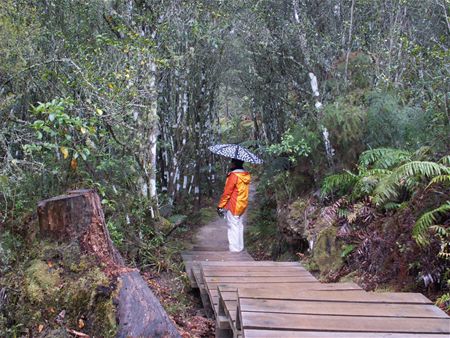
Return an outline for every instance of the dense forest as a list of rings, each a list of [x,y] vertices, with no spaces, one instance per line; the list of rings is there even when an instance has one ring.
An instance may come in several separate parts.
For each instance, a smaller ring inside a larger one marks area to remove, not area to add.
[[[0,5],[0,276],[0,336],[56,336],[63,325],[100,337],[114,336],[116,328],[111,298],[94,302],[96,289],[110,282],[90,258],[71,248],[56,246],[39,237],[36,213],[37,202],[75,188],[94,188],[100,196],[111,238],[129,265],[150,276],[166,272],[176,280],[177,289],[162,294],[185,293],[178,254],[184,237],[189,237],[197,225],[211,219],[226,176],[228,161],[210,152],[207,147],[219,143],[240,143],[265,160],[263,165],[248,166],[258,190],[248,217],[248,249],[262,258],[301,260],[325,281],[354,280],[367,289],[413,290],[425,293],[447,312],[450,308],[450,6],[449,0],[282,0],[189,0],[3,0]],[[181,327],[188,321],[189,295],[163,305]],[[75,292],[86,287],[85,295]]]

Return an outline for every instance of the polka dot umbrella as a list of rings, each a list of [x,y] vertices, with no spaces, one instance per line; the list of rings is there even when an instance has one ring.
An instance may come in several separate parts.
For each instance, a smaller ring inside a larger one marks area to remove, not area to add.
[[[211,146],[207,149],[216,154],[224,156],[230,158],[234,158],[246,162],[256,164],[262,164],[263,162],[261,159],[252,153],[247,149],[239,145],[233,144],[220,144]]]

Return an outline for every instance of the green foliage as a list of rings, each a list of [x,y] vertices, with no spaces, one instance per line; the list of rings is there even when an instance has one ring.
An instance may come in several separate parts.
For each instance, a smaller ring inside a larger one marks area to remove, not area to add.
[[[393,170],[391,174],[384,177],[379,183],[374,191],[374,201],[377,205],[381,205],[389,201],[397,199],[402,188],[404,188],[408,191],[412,192],[420,184],[421,180],[425,178],[430,179],[450,172],[449,168],[438,163],[427,161],[411,161],[399,166]]]
[[[284,156],[288,157],[290,161],[294,164],[302,157],[308,157],[311,152],[311,148],[303,137],[299,137],[298,133],[294,134],[289,130],[283,134],[281,138],[281,142],[277,144],[273,144],[268,147],[267,151],[269,155]]]
[[[398,146],[402,143],[400,139],[402,132],[399,121],[399,113],[401,109],[395,96],[389,93],[381,92],[372,92],[367,97],[367,103],[368,107],[367,116],[367,134],[366,138],[370,147],[391,146]]]
[[[4,273],[9,270],[12,265],[16,262],[18,256],[23,245],[23,244],[20,238],[9,231],[3,231],[0,235],[0,272]]]
[[[345,246],[344,244],[341,255],[342,258],[346,258],[348,256],[355,250],[356,246],[352,244],[346,244]]]
[[[365,102],[367,106],[367,129],[365,141],[369,147],[394,147],[415,148],[422,145],[426,145],[428,137],[426,130],[428,123],[425,118],[424,112],[418,107],[405,106],[401,105],[398,95],[395,93],[383,91],[373,91],[366,95]]]
[[[441,242],[441,251],[440,253],[443,257],[445,254],[447,258],[450,258],[450,254],[448,251],[448,240],[450,233],[449,229],[442,225],[438,225],[439,220],[444,219],[445,217],[450,215],[450,201],[448,201],[437,208],[434,209],[423,214],[417,221],[414,226],[413,231],[413,236],[417,243],[423,246],[429,244],[430,240],[429,230],[434,230],[435,234],[440,238]]]
[[[90,149],[95,149],[95,144],[93,140],[96,136],[96,131],[98,122],[96,116],[87,117],[72,116],[67,112],[73,108],[73,101],[69,99],[55,99],[46,103],[41,103],[32,109],[33,114],[38,118],[44,118],[35,120],[32,124],[32,128],[35,130],[37,139],[39,143],[24,145],[24,150],[27,155],[45,149],[53,151],[59,149],[64,159],[69,157],[76,160],[80,155],[85,161],[91,152]],[[102,110],[97,109],[97,115]]]
[[[325,106],[323,114],[324,116],[322,121],[324,125],[330,133],[330,141],[336,152],[337,159],[346,166],[352,165],[356,160],[361,151],[364,149],[364,140],[366,133],[366,122],[367,118],[366,113],[357,95],[349,95]]]
[[[365,196],[369,196],[373,197],[373,202],[379,206],[383,206],[388,203],[395,202],[399,199],[401,193],[405,191],[411,194],[416,190],[425,179],[430,180],[430,184],[438,182],[445,182],[450,169],[438,162],[426,161],[416,161],[412,159],[424,157],[427,149],[420,149],[416,152],[412,153],[402,150],[390,148],[378,148],[363,152],[359,158],[358,173],[354,174],[348,171],[338,174],[328,176],[323,180],[321,192],[322,198],[335,192],[340,196],[349,194],[352,199],[358,199]]]
[[[341,195],[350,192],[356,183],[358,179],[358,177],[350,172],[348,171],[338,174],[330,175],[324,178],[321,189],[321,193],[322,197],[324,197],[332,193],[337,193]]]
[[[372,149],[363,152],[359,158],[359,166],[366,169],[370,167],[381,169],[390,169],[394,167],[407,161],[411,160],[412,156],[410,152],[400,149],[390,148],[378,148]]]
[[[444,311],[449,312],[450,310],[450,293],[445,293],[436,300],[436,305],[443,309]]]

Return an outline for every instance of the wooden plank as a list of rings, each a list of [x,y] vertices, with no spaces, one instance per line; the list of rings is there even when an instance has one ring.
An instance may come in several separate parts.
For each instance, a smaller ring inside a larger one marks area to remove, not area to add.
[[[417,334],[395,333],[387,333],[347,332],[336,332],[304,331],[271,330],[245,330],[244,335],[245,338],[301,338],[331,338],[329,337],[338,338],[444,338],[444,337],[448,338],[448,334]]]
[[[306,286],[299,287],[297,290],[309,290],[315,286],[308,287],[308,284],[314,285],[317,281],[313,278],[307,277],[248,277],[242,277],[235,284],[239,286],[245,283],[247,287],[252,286],[253,282],[262,283],[268,280],[275,280],[280,282],[278,283],[272,283],[269,285],[275,288],[275,289],[279,287],[279,283],[286,284],[294,283],[295,285],[302,284],[306,284]],[[202,276],[209,297],[212,304],[218,304],[218,295],[217,290],[218,284],[225,284],[229,283],[228,280],[236,280],[236,278],[224,277],[217,278],[213,277],[208,277]],[[267,286],[267,282],[265,285]]]
[[[205,283],[215,283],[213,282],[225,284],[230,283],[248,283],[252,282],[257,283],[266,283],[273,282],[277,283],[306,282],[318,282],[313,276],[289,277],[267,276],[269,277],[238,277],[240,278],[232,277],[207,277],[203,276]]]
[[[296,266],[280,266],[276,265],[274,266],[268,265],[264,265],[258,266],[260,265],[242,266],[234,266],[231,264],[225,266],[207,265],[203,265],[202,267],[205,271],[212,272],[253,272],[268,271],[272,272],[283,271],[308,271],[300,265]]]
[[[315,283],[247,283],[247,285],[244,283],[235,283],[219,284],[218,287],[223,291],[237,291],[237,288],[251,288],[249,287],[260,289],[269,289],[273,287],[280,288],[287,288],[293,291],[299,291],[299,289],[306,287],[310,290],[324,291],[327,290],[339,290],[343,291],[348,290],[363,290],[355,283],[324,283],[319,282]]]
[[[281,313],[304,314],[338,315],[376,317],[405,317],[428,318],[448,318],[445,312],[433,305],[403,304],[356,303],[342,302],[306,301],[280,300],[254,299],[248,299],[244,298],[240,300],[240,311],[247,312]]]
[[[228,324],[232,331],[233,337],[237,337],[241,335],[241,331],[236,329],[237,308],[237,291],[228,292],[230,291],[222,292],[221,293],[219,289],[219,299],[218,314],[226,317]],[[231,298],[233,300],[227,300]]]
[[[270,299],[302,300],[335,302],[368,303],[372,302],[379,303],[396,303],[419,304],[432,304],[431,301],[421,294],[417,293],[396,293],[392,292],[386,293],[368,292],[356,290],[352,292],[330,291],[320,291],[296,292],[292,289],[284,289],[286,288],[271,289],[239,288],[238,290],[239,298]]]
[[[216,277],[220,278],[225,277],[233,277],[234,279],[244,277],[274,277],[278,278],[283,277],[311,277],[315,279],[309,272],[299,270],[295,271],[285,271],[281,270],[275,271],[252,271],[248,272],[240,271],[213,271],[203,270],[204,277]]]
[[[383,317],[364,317],[342,316],[312,315],[268,313],[240,312],[240,320],[245,333],[245,329],[273,329],[296,330],[344,331],[357,332],[370,332],[415,333],[419,334],[432,333],[445,333],[450,334],[450,318],[405,318]]]
[[[223,291],[237,291],[240,287],[247,288],[253,287],[259,290],[264,289],[269,292],[274,288],[282,288],[285,290],[291,290],[291,292],[298,292],[307,290],[316,291],[336,291],[338,290],[346,292],[361,291],[362,289],[355,284],[351,283],[338,283],[334,284],[328,283],[313,282],[301,283],[236,283],[228,283],[224,284],[219,282],[217,283],[209,283],[204,287],[208,287],[208,292],[213,296],[218,296],[217,288],[223,288]]]
[[[209,289],[209,293],[212,298],[218,298],[218,315],[225,315],[234,334],[236,336],[242,332],[236,328],[237,310],[237,287],[226,285],[219,285],[216,290],[212,289]],[[330,288],[334,290],[342,288],[347,291],[347,288],[353,288],[350,290],[362,290],[355,283],[341,283],[331,284],[317,283],[302,283],[300,284],[296,284],[295,291],[304,290],[305,286],[310,286],[315,290],[324,286],[330,291]],[[270,284],[276,287],[279,284]],[[266,284],[261,284],[261,287],[268,285]],[[247,285],[252,286],[252,282]],[[288,282],[288,286],[293,284]]]
[[[181,256],[186,260],[195,260],[196,257],[201,258],[201,260],[211,258],[233,257],[237,258],[242,257],[253,259],[247,251],[240,252],[218,251],[186,251],[181,253]]]
[[[219,329],[231,329],[230,323],[229,322],[226,316],[223,316],[219,314],[219,315],[216,316],[216,324]]]
[[[301,267],[301,264],[297,262],[284,262],[262,261],[225,261],[227,262],[215,261],[212,260],[208,261],[199,261],[196,263],[201,263],[202,266],[224,266],[235,267],[239,267],[266,266],[282,266],[289,267],[287,266]]]
[[[203,284],[203,280],[201,270],[199,269],[193,268],[192,271],[192,273],[194,277],[194,279],[197,285],[199,284]]]

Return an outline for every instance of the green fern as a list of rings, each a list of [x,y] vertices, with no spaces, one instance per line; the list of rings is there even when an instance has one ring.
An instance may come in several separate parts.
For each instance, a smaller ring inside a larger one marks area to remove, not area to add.
[[[443,165],[435,162],[425,161],[412,161],[401,166],[396,169],[398,175],[406,177],[411,177],[416,175],[423,176],[428,177],[426,178],[434,177],[439,175],[450,174],[450,169]]]
[[[357,180],[357,176],[349,171],[345,171],[345,172],[328,176],[324,180],[322,186],[321,192],[322,198],[334,192],[347,193],[353,186]]]
[[[448,167],[450,167],[450,155],[447,155],[445,156],[439,160],[439,164],[440,163]]]
[[[437,176],[450,174],[450,168],[448,168],[439,163],[427,161],[411,161],[400,166],[393,171],[392,174],[385,177],[380,181],[374,191],[374,201],[377,205],[381,205],[389,201],[394,200],[399,197],[400,188],[403,187],[410,191],[414,190],[420,182],[420,178],[433,178]]]
[[[433,226],[435,226],[438,221],[439,217],[444,216],[450,213],[450,201],[446,201],[444,204],[435,209],[425,213],[418,219],[413,228],[413,237],[419,245],[425,245],[429,243],[429,234],[428,230]]]
[[[428,186],[432,185],[433,184],[450,184],[450,175],[437,175],[439,176],[435,176],[430,182]]]
[[[396,166],[407,161],[411,161],[412,155],[410,152],[398,149],[390,148],[377,148],[368,150],[362,153],[359,160],[359,164],[361,168],[367,169],[371,166],[374,168],[384,169],[388,169]]]
[[[382,178],[391,173],[391,171],[384,169],[370,169],[372,170],[362,171],[360,170],[359,174],[355,183],[353,189],[351,196],[352,200],[358,199],[364,196],[370,196]]]

